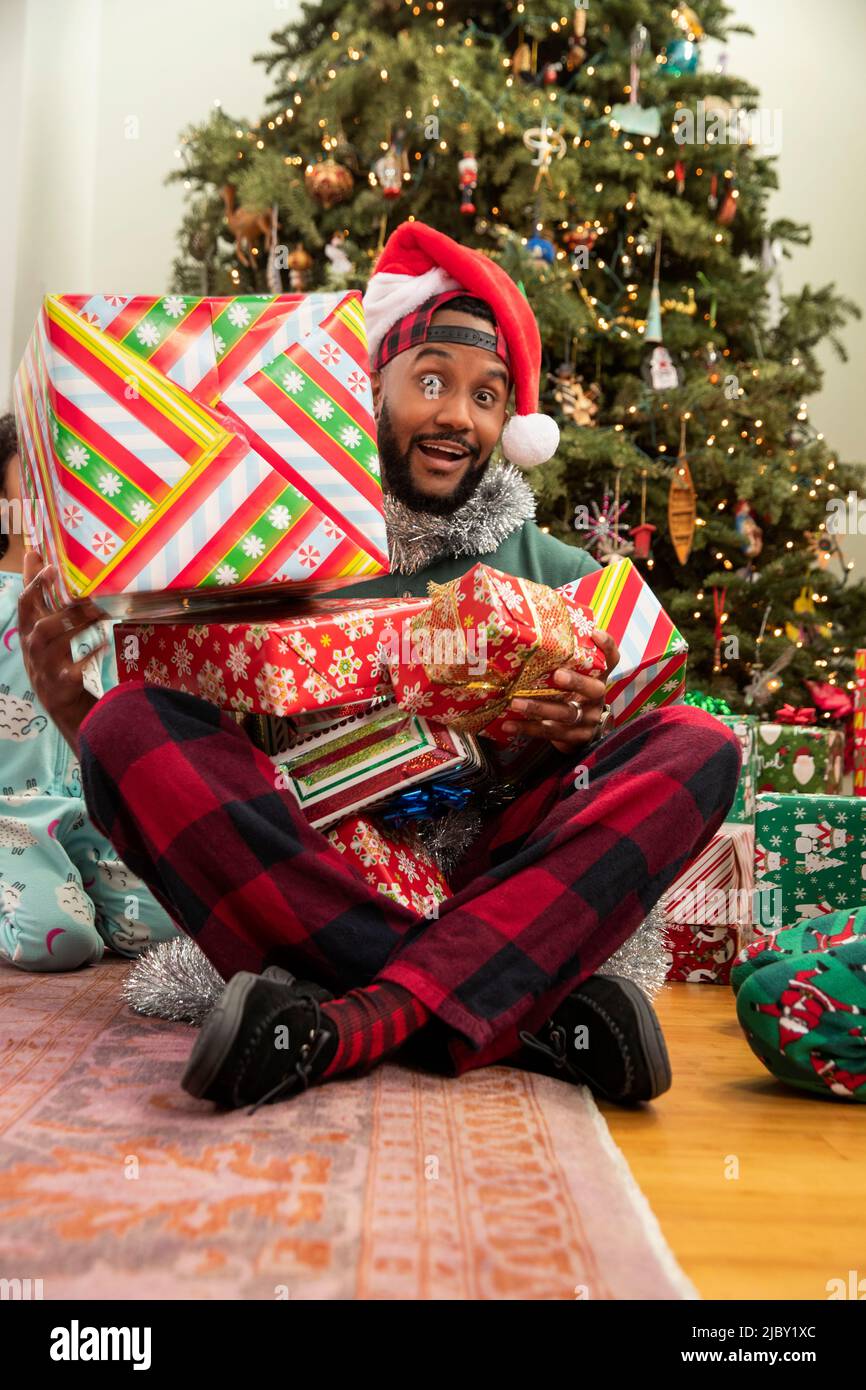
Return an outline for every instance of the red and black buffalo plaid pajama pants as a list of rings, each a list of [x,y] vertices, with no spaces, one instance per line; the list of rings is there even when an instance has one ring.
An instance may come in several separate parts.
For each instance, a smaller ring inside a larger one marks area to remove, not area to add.
[[[631,935],[686,863],[708,843],[733,802],[741,761],[739,742],[724,725],[702,710],[680,704],[645,713],[585,752],[564,757],[491,818],[451,878],[454,895],[441,905],[437,919],[423,918],[374,891],[325,837],[306,822],[289,792],[275,788],[274,767],[228,715],[196,697],[133,683],[114,688],[92,709],[81,728],[82,779],[90,816],[184,931],[193,937],[224,978],[277,963],[338,993],[384,979],[405,987],[429,1009],[447,1042],[448,1068],[459,1073],[512,1055],[519,1048],[518,1031],[537,1029],[574,987],[591,975]]]

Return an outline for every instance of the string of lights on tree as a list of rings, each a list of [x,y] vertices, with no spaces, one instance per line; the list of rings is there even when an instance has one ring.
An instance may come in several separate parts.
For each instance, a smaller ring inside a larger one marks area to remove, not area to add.
[[[718,565],[719,581],[673,598],[701,626],[725,627],[732,615],[720,600],[726,576],[757,588],[748,606],[761,613],[760,581],[772,568],[760,558],[767,524],[794,531],[795,512],[768,522],[730,470],[751,463],[756,479],[787,473],[790,499],[833,497],[838,463],[808,420],[807,396],[816,366],[808,351],[766,362],[760,333],[753,329],[753,362],[727,341],[711,247],[730,257],[740,205],[758,206],[762,176],[750,133],[713,151],[713,133],[687,153],[676,140],[676,115],[689,105],[674,85],[696,71],[705,28],[695,9],[682,3],[669,8],[670,31],[653,47],[647,27],[637,23],[630,36],[630,58],[614,101],[610,71],[622,61],[609,29],[594,26],[580,0],[571,13],[517,2],[495,32],[445,0],[374,0],[365,42],[319,20],[314,43],[282,74],[278,105],[256,123],[234,122],[217,106],[217,120],[232,131],[238,171],[268,156],[281,163],[294,193],[346,220],[314,254],[298,238],[286,263],[291,289],[307,289],[321,254],[346,283],[361,284],[391,224],[409,216],[429,177],[449,167],[468,236],[524,283],[531,298],[562,296],[564,358],[546,374],[549,401],[567,423],[598,437],[597,455],[608,460],[604,508],[632,487],[641,489],[641,534],[634,559],[653,570],[653,525],[647,523],[648,485],[653,516],[667,491],[669,531],[675,513],[682,531],[678,563],[705,549]],[[661,255],[669,219],[659,197],[707,205],[709,249],[695,278],[676,281],[677,253]],[[224,194],[230,226],[270,229],[228,273],[238,289],[276,244],[279,207],[239,208]],[[814,558],[814,605],[847,581],[852,566],[822,520],[805,534]],[[531,210],[523,227],[479,186],[478,143],[492,144],[501,159],[503,191],[525,186]],[[382,197],[376,236],[353,255],[353,206],[362,187]],[[196,168],[201,129],[182,139],[175,153],[186,188],[203,186]],[[612,152],[618,162],[577,196],[573,188],[575,164]],[[677,321],[701,327],[700,374],[685,370]],[[705,102],[722,119],[735,110],[736,84],[727,78],[723,58],[717,68],[720,95]],[[768,432],[763,403],[770,387],[776,400],[795,399],[782,448],[778,416]],[[618,349],[640,352],[641,370],[617,373],[614,393],[602,390]],[[787,612],[754,637],[757,672],[765,670],[760,648],[772,638],[788,641]],[[495,97],[479,92],[474,65],[483,58],[503,71]],[[382,114],[380,139],[363,154],[353,145],[353,127],[362,123],[369,143],[369,110]],[[412,21],[432,22],[432,37],[419,61],[412,30],[400,26],[399,9]],[[364,92],[364,118],[344,98],[346,81]],[[662,81],[666,120],[644,97]],[[809,645],[809,621],[795,629],[795,651]],[[766,264],[756,267],[755,290],[763,292]],[[798,540],[788,538],[782,552],[796,552]],[[579,435],[564,435],[564,443],[578,448]],[[815,668],[826,669],[828,658],[815,654]],[[592,94],[597,76],[605,97]]]

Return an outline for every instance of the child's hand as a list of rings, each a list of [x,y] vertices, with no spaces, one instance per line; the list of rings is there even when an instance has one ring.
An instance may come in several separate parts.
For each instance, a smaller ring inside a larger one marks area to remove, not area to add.
[[[51,566],[45,567],[42,556],[36,550],[25,554],[23,573],[24,586],[18,605],[19,638],[24,664],[33,693],[74,751],[78,754],[78,730],[84,718],[97,700],[83,686],[83,672],[95,653],[105,648],[104,641],[89,655],[76,661],[72,659],[70,641],[106,616],[89,600],[80,600],[54,612],[47,606],[44,589],[56,579],[56,570]]]

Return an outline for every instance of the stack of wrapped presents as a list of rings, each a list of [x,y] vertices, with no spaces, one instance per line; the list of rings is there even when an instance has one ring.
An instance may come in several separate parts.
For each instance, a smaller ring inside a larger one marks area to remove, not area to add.
[[[17,376],[15,392],[25,487],[43,532],[32,537],[57,569],[55,603],[88,595],[114,619],[119,678],[197,694],[235,717],[273,764],[275,782],[380,891],[420,910],[447,894],[447,885],[412,836],[412,820],[462,803],[489,780],[491,751],[513,743],[502,733],[503,713],[516,695],[562,699],[549,676],[561,664],[590,673],[605,666],[592,632],[601,625],[617,640],[622,657],[607,692],[615,726],[648,709],[683,697],[687,645],[628,558],[556,591],[479,565],[422,598],[346,602],[328,592],[388,572],[389,561],[362,305],[357,291],[220,297],[63,295],[46,297]]]

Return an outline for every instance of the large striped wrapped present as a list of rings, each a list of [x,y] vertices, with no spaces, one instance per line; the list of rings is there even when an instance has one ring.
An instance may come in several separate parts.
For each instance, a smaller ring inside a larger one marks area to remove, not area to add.
[[[559,592],[578,603],[591,608],[596,626],[609,632],[619,647],[620,659],[608,682],[606,699],[611,708],[613,726],[619,726],[646,710],[678,700],[684,694],[688,645],[630,559],[626,558],[595,571],[563,587]]]
[[[56,295],[46,297],[16,378],[15,394],[25,485],[40,520],[44,549],[59,571],[57,602],[91,594],[111,614],[169,615],[239,595],[322,592],[353,579],[387,572],[388,560],[363,315],[358,291],[325,294],[199,298]]]

